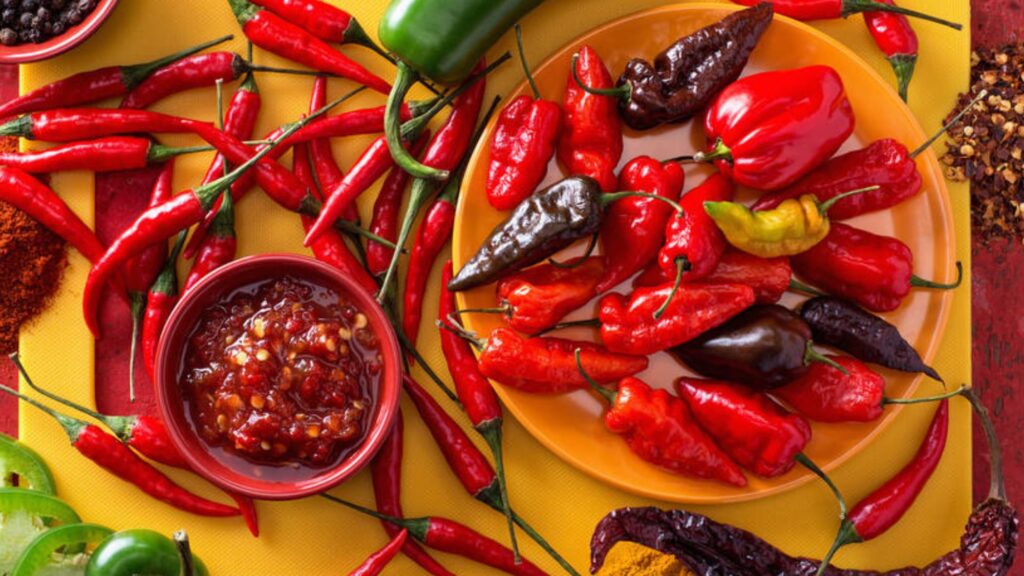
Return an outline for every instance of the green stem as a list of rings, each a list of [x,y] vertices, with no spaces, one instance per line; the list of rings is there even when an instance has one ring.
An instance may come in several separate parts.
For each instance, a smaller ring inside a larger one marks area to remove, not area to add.
[[[459,309],[455,311],[455,315],[460,317],[464,314],[478,313],[485,314],[508,314],[511,310],[507,304],[501,307],[483,308],[473,308]]]
[[[82,421],[62,414],[34,399],[16,390],[4,385],[0,385],[0,391],[4,392],[20,399],[54,418],[62,427],[67,434],[73,444],[77,440],[82,430],[87,427],[87,423]],[[31,387],[35,388],[27,371],[21,362],[18,353],[13,353],[9,357],[16,365],[22,377]]]
[[[902,100],[906,103],[909,97],[909,86],[915,70],[917,59],[917,54],[898,54],[888,58],[897,79],[898,92]]]
[[[556,324],[542,331],[531,335],[531,337],[540,337],[557,330],[578,327],[600,327],[601,325],[600,319],[596,318],[564,322]]]
[[[663,303],[654,313],[653,317],[657,320],[663,315],[676,295],[681,285],[683,273],[691,269],[691,264],[686,257],[679,257],[675,261],[677,267],[673,287]]]
[[[445,181],[449,176],[449,172],[445,170],[439,170],[425,165],[421,163],[405,149],[401,132],[401,110],[405,97],[418,77],[418,73],[403,62],[399,61],[394,86],[388,97],[385,115],[385,135],[390,152],[395,163],[415,178],[436,181]]]
[[[593,234],[589,240],[587,246],[583,255],[570,261],[565,263],[557,261],[550,257],[548,261],[553,267],[564,269],[574,269],[580,267],[589,259],[596,247],[598,238],[598,234]]]
[[[577,367],[579,372],[592,389],[605,399],[610,405],[614,405],[617,396],[617,392],[606,388],[596,381],[587,373],[582,364],[581,353],[581,349],[577,348],[574,353]]]
[[[147,155],[147,162],[155,164],[163,162],[173,157],[188,154],[202,152],[214,151],[215,147],[207,145],[184,147],[170,147],[155,143],[151,145]]]
[[[579,574],[566,559],[562,556],[534,529],[518,514],[513,511],[513,519],[517,525],[539,545],[551,557],[569,574],[573,576],[580,576]]]
[[[710,153],[698,152],[688,159],[697,162],[706,163],[710,163],[723,158],[731,164],[733,159],[731,150],[720,137],[716,142],[714,147]],[[688,157],[679,157],[681,162]]]
[[[441,329],[446,330],[460,337],[468,342],[477,349],[480,350],[485,347],[485,342],[479,339],[475,333],[467,330],[449,317],[446,321],[439,319],[434,323]]]
[[[323,492],[320,496],[325,499],[353,510],[360,513],[394,525],[409,531],[409,535],[421,543],[425,542],[430,526],[430,518],[401,518],[381,513],[377,511],[334,496]]]
[[[985,432],[990,452],[990,488],[988,498],[997,499],[1006,502],[1007,498],[1003,468],[1003,459],[1001,447],[989,412],[973,389],[968,389],[963,392],[963,396],[970,402]]]
[[[809,365],[814,362],[823,363],[841,372],[845,375],[849,375],[849,371],[835,361],[825,356],[813,348],[813,341],[808,341],[805,349],[804,360],[805,365]]]
[[[929,148],[944,134],[954,126],[979,102],[988,95],[988,91],[983,88],[974,99],[959,112],[937,132],[919,147],[909,154],[911,158],[915,158]]]
[[[923,279],[915,275],[912,276],[910,282],[911,286],[930,289],[947,290],[957,289],[961,286],[963,279],[963,267],[961,262],[956,261],[957,277],[953,283],[941,283],[929,280]]]
[[[823,574],[837,550],[843,545],[860,540],[858,535],[855,540],[849,539],[849,532],[856,536],[853,524],[847,519],[848,508],[844,497],[838,487],[825,472],[803,453],[795,455],[795,460],[820,478],[831,491],[836,499],[840,512],[841,526],[839,534],[821,564],[817,575]]]
[[[822,561],[815,576],[823,576],[830,565],[832,559],[838,550],[844,545],[862,541],[860,537],[857,533],[853,524],[850,520],[843,518],[837,535],[831,547]]]
[[[132,322],[129,365],[129,398],[131,403],[136,402],[135,383],[135,362],[137,354],[137,343],[145,310],[147,296],[145,292],[137,292],[133,291],[129,293]]]
[[[457,405],[461,407],[462,405],[457,396],[431,367],[422,356],[404,333],[401,326],[397,322],[393,321],[393,325],[398,338],[403,349],[415,359],[418,364],[428,376],[449,399]]]
[[[149,62],[122,67],[122,83],[129,92],[157,70],[180,60],[196,54],[206,49],[234,39],[234,35],[229,34],[213,40],[202,43],[186,49]]]
[[[966,396],[968,389],[965,385],[953,391],[939,395],[924,397],[903,399],[889,398],[883,398],[882,405],[912,405],[917,404],[930,403],[959,396]]]
[[[824,202],[818,203],[818,211],[824,216],[835,204],[844,199],[853,196],[880,189],[880,186],[875,185],[846,192],[838,195]]]
[[[600,96],[606,96],[615,98],[628,103],[632,96],[632,84],[627,81],[620,85],[613,88],[596,88],[586,85],[579,76],[578,65],[579,53],[573,55],[571,62],[571,68],[574,82],[578,85],[578,87],[587,93]]]
[[[933,22],[956,30],[962,30],[963,26],[960,24],[924,13],[904,8],[894,5],[881,3],[874,0],[843,0],[842,5],[842,15],[844,18],[856,13],[867,12],[889,12]]]
[[[511,547],[514,554],[515,563],[519,564],[521,560],[514,522],[513,512],[510,505],[507,487],[503,455],[501,419],[489,421],[493,423],[477,429],[488,445],[494,458],[500,497],[500,507],[506,518]]]
[[[540,100],[541,98],[540,92],[530,69],[525,55],[521,24],[517,23],[514,28],[519,56],[521,65],[532,92],[535,100]]]
[[[184,529],[175,532],[173,536],[177,551],[180,563],[180,576],[194,576],[195,572],[194,565],[194,558],[192,554],[188,537]]]
[[[685,212],[682,206],[677,202],[666,197],[651,193],[634,191],[620,191],[622,192],[604,193],[600,195],[600,202],[603,207],[613,202],[626,198],[635,197],[653,199],[660,201],[669,205],[675,210],[678,216],[682,216]]]
[[[789,290],[804,293],[817,297],[826,295],[824,293],[816,289],[793,278],[791,278],[789,282]]]

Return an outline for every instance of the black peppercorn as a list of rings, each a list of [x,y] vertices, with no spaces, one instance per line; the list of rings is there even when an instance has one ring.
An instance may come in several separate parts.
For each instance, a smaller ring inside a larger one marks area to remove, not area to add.
[[[8,46],[16,45],[18,42],[18,35],[13,29],[9,28],[0,29],[0,41],[3,45]]]

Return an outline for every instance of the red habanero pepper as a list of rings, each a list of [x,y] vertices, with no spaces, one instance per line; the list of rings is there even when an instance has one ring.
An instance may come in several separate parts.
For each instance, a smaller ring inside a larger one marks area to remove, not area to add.
[[[763,259],[738,250],[726,250],[714,271],[697,284],[739,284],[751,287],[754,291],[757,304],[772,304],[778,302],[789,288],[792,275],[789,257],[781,257],[769,259]],[[657,286],[673,281],[658,265],[652,265],[634,280],[632,287]]]
[[[677,287],[670,285],[637,289],[628,297],[615,293],[604,296],[597,305],[602,343],[612,352],[636,355],[648,355],[680,345],[724,323],[754,304],[755,296],[752,288],[740,284],[712,285],[695,284]],[[654,312],[661,307],[665,313],[655,319]]]
[[[155,361],[160,337],[172,310],[178,301],[178,291],[177,258],[187,232],[183,230],[179,235],[174,247],[162,270],[150,287],[146,296],[146,306],[142,324],[141,344],[144,366],[151,382],[156,382],[155,367]]]
[[[149,62],[134,65],[106,67],[76,74],[36,89],[0,105],[0,118],[37,111],[83,105],[122,95],[135,87],[157,70],[215,45],[231,40],[234,36],[228,35]]]
[[[14,136],[48,142],[67,142],[92,139],[119,134],[146,133],[199,133],[204,128],[212,128],[211,124],[190,119],[172,116],[144,110],[89,108],[70,108],[35,112],[13,119],[0,126],[0,136]]]
[[[776,13],[803,21],[807,21],[846,18],[853,14],[865,12],[888,12],[907,15],[944,25],[959,30],[963,27],[959,24],[947,21],[925,14],[875,0],[731,0],[735,3],[747,6],[754,6],[765,1],[770,3]]]
[[[618,383],[617,390],[606,388],[590,377],[580,363],[579,370],[593,390],[606,400],[610,406],[604,417],[607,429],[623,438],[632,451],[643,460],[677,474],[714,480],[740,487],[747,485],[747,480],[740,468],[698,425],[686,403],[665,390],[652,388],[641,380],[631,377],[624,378]]]
[[[562,125],[562,110],[556,102],[542,99],[538,88],[526,61],[522,40],[521,27],[517,24],[515,28],[521,64],[534,96],[523,95],[510,102],[499,115],[491,142],[491,154],[486,184],[487,196],[491,206],[498,210],[507,210],[516,206],[536,189],[547,173],[549,162],[554,155]]]
[[[309,157],[315,177],[314,182],[320,185],[314,187],[318,197],[322,201],[323,191],[332,190],[343,179],[344,175],[333,154],[329,138],[317,138],[309,141]],[[321,75],[315,78],[309,109],[311,113],[327,104],[327,78]],[[342,214],[345,219],[356,223],[360,219],[357,206],[353,203]]]
[[[53,417],[67,433],[73,447],[90,460],[114,475],[134,485],[151,497],[184,511],[203,516],[219,517],[238,516],[239,510],[206,499],[191,493],[176,484],[158,470],[144,461],[114,436],[96,426],[60,413],[8,387],[0,385],[0,391],[17,397]],[[19,366],[23,377],[28,380],[27,373]]]
[[[598,294],[597,288],[602,279],[607,277],[605,261],[603,257],[592,257],[571,268],[545,263],[514,274],[499,281],[497,287],[499,307],[491,310],[503,313],[512,329],[528,334],[534,334],[552,327],[568,314],[584,305]]]
[[[369,229],[371,233],[391,242],[397,240],[401,208],[407,185],[411,177],[401,166],[393,166],[385,179],[375,200]],[[370,240],[367,244],[367,268],[373,276],[380,277],[385,273],[392,259],[394,250],[386,245]],[[410,155],[418,158],[431,136],[428,130],[414,143],[410,146]]]
[[[378,576],[390,562],[402,549],[407,539],[408,531],[403,529],[383,548],[370,556],[359,566],[348,575],[351,576]]]
[[[372,41],[358,21],[349,13],[335,6],[319,0],[253,0],[254,3],[273,12],[326,42],[345,44],[349,43],[361,45],[371,49],[386,58],[390,58],[377,44]]]
[[[0,200],[5,202],[24,212],[48,229],[62,238],[74,247],[90,261],[96,263],[102,258],[106,250],[89,227],[73,212],[55,192],[28,174],[20,170],[0,165]]]
[[[223,201],[217,212],[210,229],[199,247],[183,289],[185,293],[192,289],[199,281],[218,268],[234,260],[237,253],[237,241],[234,223],[234,206],[230,193],[224,193]]]
[[[557,156],[570,174],[590,176],[599,182],[604,192],[616,191],[617,180],[614,173],[623,152],[623,136],[616,98],[588,93],[575,81],[573,72],[570,68],[563,105],[564,127],[558,145]],[[614,81],[596,51],[589,46],[584,46],[574,58],[571,64],[584,84],[591,88],[610,88],[614,86]]]
[[[628,197],[613,203],[608,210],[601,225],[600,233],[606,264],[606,273],[597,287],[597,293],[603,293],[613,288],[640,270],[657,257],[665,241],[666,227],[678,226],[677,222],[700,216],[685,206],[686,199],[684,195],[684,215],[674,219],[672,207],[662,202],[648,198]],[[679,200],[685,181],[685,174],[678,162],[663,163],[647,156],[641,156],[630,161],[622,170],[619,176],[618,189],[650,193],[673,200]]]
[[[388,516],[404,517],[401,505],[401,474],[403,451],[404,418],[399,410],[394,427],[371,464],[371,473],[377,511]],[[404,554],[433,576],[455,576],[442,566],[415,542],[406,540],[402,548]],[[386,532],[393,537],[401,530],[389,522],[382,520],[382,524]]]
[[[20,153],[16,152],[0,152],[0,165],[16,168],[31,173],[46,173],[76,170],[86,170],[94,172],[103,172],[138,169],[163,162],[179,155],[210,150],[206,147],[174,148],[160,145],[147,138],[124,136],[113,136],[94,140],[75,142],[43,150]]]
[[[900,520],[913,504],[939,464],[945,448],[948,433],[949,417],[948,400],[943,399],[939,405],[919,449],[913,458],[901,471],[854,506],[842,521],[836,540],[821,563],[820,575],[826,570],[836,551],[844,545],[872,540],[888,530]]]
[[[811,439],[811,429],[806,420],[785,410],[766,395],[733,383],[682,377],[675,382],[676,393],[687,402],[696,421],[732,459],[761,477],[772,478],[786,473],[794,467],[796,459]]]
[[[723,90],[709,108],[705,118],[705,131],[709,144],[708,150],[695,156],[697,161],[713,161],[723,173],[736,182],[759,190],[772,191],[787,187],[831,157],[853,132],[855,118],[841,79],[835,70],[827,66],[811,66],[797,69],[762,73],[743,78]]]
[[[870,33],[892,67],[896,75],[899,94],[904,101],[908,101],[908,91],[918,56],[919,43],[918,37],[906,15],[890,12],[880,12],[872,11],[864,13],[864,19]],[[894,0],[876,0],[882,4],[895,6]]]
[[[388,83],[312,34],[268,10],[263,9],[247,0],[227,0],[245,35],[255,45],[268,51],[319,71],[347,78],[383,94],[389,94],[391,87]]]
[[[831,294],[843,297],[875,312],[888,312],[898,308],[913,287],[947,290],[957,288],[962,280],[962,266],[957,262],[958,277],[953,283],[943,284],[922,279],[913,274],[913,254],[908,246],[896,238],[879,235],[836,222],[824,240],[806,252],[792,258],[793,268],[796,274],[815,286]]]

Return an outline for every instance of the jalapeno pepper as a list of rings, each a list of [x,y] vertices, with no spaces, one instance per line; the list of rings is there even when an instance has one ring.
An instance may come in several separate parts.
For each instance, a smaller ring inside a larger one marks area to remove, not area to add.
[[[29,488],[36,491],[52,495],[56,494],[55,481],[49,468],[39,454],[23,443],[0,432],[0,487],[14,487]]]
[[[85,570],[85,576],[130,576],[141,574],[156,576],[180,576],[182,572],[182,564],[177,547],[173,541],[160,533],[151,530],[135,529],[115,533],[101,543],[91,556]],[[207,576],[208,572],[202,561],[193,556],[195,576]]]
[[[0,513],[4,521],[0,523],[0,573],[9,573],[14,567],[22,553],[40,533],[44,533],[56,521],[63,525],[79,524],[81,520],[75,511],[60,499],[42,492],[20,488],[0,488]]]
[[[35,576],[41,573],[45,573],[49,567],[60,564],[62,559],[74,555],[70,553],[78,546],[99,544],[114,532],[108,528],[94,524],[68,524],[50,529],[36,537],[22,553],[9,576]],[[58,553],[63,549],[64,554]]]
[[[799,69],[761,73],[746,77],[725,88],[709,108],[704,125],[709,144],[708,150],[695,156],[697,160],[714,162],[720,170],[739,184],[766,191],[778,190],[793,183],[832,156],[854,131],[854,115],[841,79],[835,70],[826,66],[813,66]]]
[[[615,100],[611,97],[587,92],[577,83],[577,79],[587,86],[597,88],[607,88],[612,86],[612,77],[596,52],[591,46],[585,46],[573,57],[563,103],[564,128],[558,144],[557,157],[571,175],[587,176],[596,180],[604,191],[609,192],[615,189],[617,181],[614,173],[623,152],[623,137],[620,120],[617,113]]]

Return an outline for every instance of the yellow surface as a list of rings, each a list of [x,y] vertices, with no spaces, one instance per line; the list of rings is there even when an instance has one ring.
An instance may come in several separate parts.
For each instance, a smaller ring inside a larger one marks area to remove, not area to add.
[[[374,523],[318,500],[260,505],[264,535],[253,541],[238,521],[197,519],[154,502],[88,463],[75,453],[56,424],[25,408],[21,413],[21,435],[53,463],[60,492],[86,519],[116,528],[147,527],[167,533],[181,527],[189,528],[195,547],[217,575],[345,573],[386,539]],[[517,508],[583,571],[592,527],[609,509],[626,505],[667,504],[641,499],[606,486],[557,459],[511,418],[506,427],[512,498]],[[23,68],[23,87],[31,88],[73,72],[110,64],[139,61],[231,31],[238,33],[226,2],[209,0],[176,1],[134,0],[122,2],[108,23],[82,47],[57,60]],[[840,565],[883,569],[905,564],[924,564],[955,545],[969,508],[970,458],[969,413],[959,401],[953,408],[950,446],[935,476],[903,523],[873,543],[849,547],[836,558]],[[81,319],[80,296],[86,270],[84,261],[76,254],[53,308],[23,336],[22,349],[26,363],[42,382],[80,401],[92,402],[93,344]],[[834,531],[835,513],[827,492],[812,484],[758,502],[690,508],[757,532],[793,554],[821,555]],[[461,492],[406,401],[407,416],[404,503],[409,516],[433,513],[453,516],[495,538],[503,539],[503,520]],[[935,128],[968,76],[968,34],[920,24],[923,56],[912,92],[912,107],[924,127]],[[531,61],[536,63],[568,41],[611,19],[663,3],[657,0],[549,0],[524,20]],[[863,496],[911,456],[932,412],[907,409],[870,447],[837,470],[834,477],[853,501]],[[284,214],[261,195],[253,195],[239,207],[242,254],[274,249],[300,250],[301,233],[296,217]],[[960,289],[936,365],[950,382],[966,381],[970,374],[969,289]],[[259,132],[304,112],[309,81],[262,77],[266,106]],[[818,27],[852,47],[888,79],[888,66],[871,45],[859,16],[848,21],[823,23]],[[53,184],[87,221],[92,219],[91,176],[61,175]],[[159,108],[205,119],[213,118],[213,90],[176,95]],[[958,256],[969,269],[968,193],[966,186],[950,186],[956,217]],[[906,5],[968,24],[969,12],[967,0],[907,0]],[[384,0],[367,0],[345,4],[371,29],[384,8]],[[195,184],[209,157],[198,156],[179,163],[178,188]],[[335,492],[361,502],[373,501],[367,475],[363,474]],[[491,80],[491,92],[508,91],[522,78],[514,65],[508,65]],[[344,166],[350,165],[367,139],[348,139],[335,145]],[[492,574],[477,565],[438,555],[456,574]],[[423,349],[434,366],[442,366],[433,331],[424,327]],[[554,572],[555,568],[534,545],[523,539],[524,554]],[[381,66],[373,55],[356,47],[345,50],[368,65]],[[417,573],[410,561],[399,559],[388,573]],[[281,60],[258,53],[259,63],[282,65]],[[349,86],[337,82],[331,92],[338,95]],[[380,101],[369,95],[352,106]],[[494,52],[512,47],[508,36]],[[190,487],[200,483],[173,472]],[[365,215],[372,198],[368,194],[361,204]],[[427,302],[437,301],[433,285]],[[185,140],[166,138],[171,145]]]

